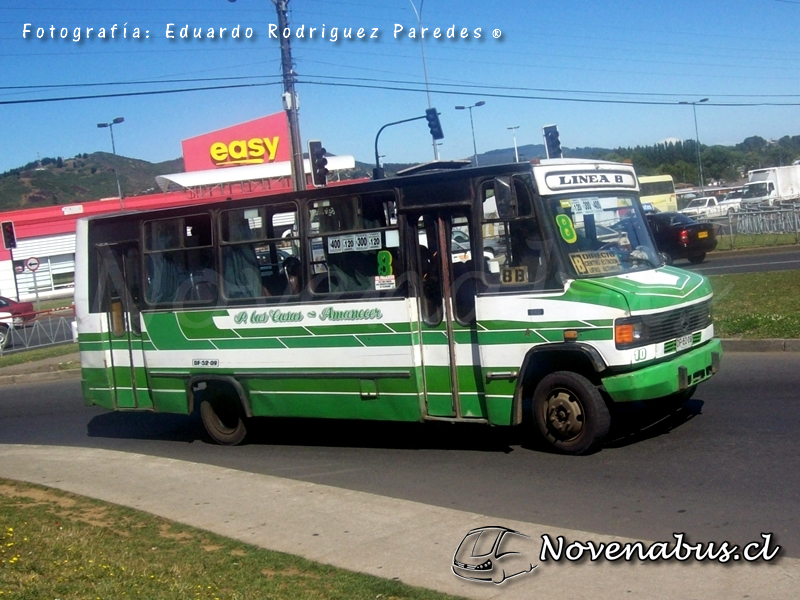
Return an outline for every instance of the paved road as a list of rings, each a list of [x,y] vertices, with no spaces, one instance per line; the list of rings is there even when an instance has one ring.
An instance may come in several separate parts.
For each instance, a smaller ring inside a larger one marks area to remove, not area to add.
[[[693,265],[685,261],[677,261],[675,266],[707,275],[715,275],[772,271],[795,270],[800,269],[800,247],[792,246],[764,250],[743,252],[737,251],[730,252],[716,251],[709,254],[704,262],[698,265]]]
[[[665,419],[643,409],[627,410],[608,445],[594,456],[563,457],[532,448],[525,430],[442,424],[410,425],[308,421],[262,421],[259,436],[249,445],[227,449],[207,443],[198,420],[179,416],[106,412],[82,406],[78,381],[7,387],[0,390],[0,438],[3,442],[104,448],[187,460],[459,509],[506,519],[639,539],[668,540],[674,532],[686,532],[692,540],[742,543],[760,539],[761,532],[773,532],[787,556],[800,557],[800,522],[796,499],[800,490],[800,454],[796,451],[800,408],[800,356],[795,353],[758,354],[730,353],[724,357],[722,371],[684,408]]]

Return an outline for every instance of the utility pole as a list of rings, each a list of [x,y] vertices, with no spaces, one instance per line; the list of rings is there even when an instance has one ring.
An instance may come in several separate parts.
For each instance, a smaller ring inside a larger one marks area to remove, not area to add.
[[[293,63],[291,55],[290,38],[280,35],[281,65],[284,85],[283,104],[288,118],[292,160],[292,169],[295,191],[306,190],[306,178],[304,168],[298,113],[298,99],[295,91],[296,75],[293,69]],[[289,27],[287,13],[289,0],[272,0],[276,7],[278,20],[278,30],[282,32]]]
[[[432,108],[431,98],[428,77],[424,47],[424,36],[420,38],[420,45],[422,56],[423,69],[428,105],[428,109]],[[417,18],[419,29],[422,34],[422,19],[421,15],[424,3],[424,0],[420,0],[420,7],[418,11],[412,0],[409,1]],[[432,141],[434,156],[434,160],[439,160],[438,144],[436,139],[432,137]]]

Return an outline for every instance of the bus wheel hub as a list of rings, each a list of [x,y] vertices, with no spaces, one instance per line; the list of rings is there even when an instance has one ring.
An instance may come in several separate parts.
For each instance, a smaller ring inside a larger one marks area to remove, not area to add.
[[[550,397],[548,401],[547,410],[548,422],[552,430],[562,435],[575,435],[581,431],[583,424],[583,416],[579,405],[571,395],[562,391]]]

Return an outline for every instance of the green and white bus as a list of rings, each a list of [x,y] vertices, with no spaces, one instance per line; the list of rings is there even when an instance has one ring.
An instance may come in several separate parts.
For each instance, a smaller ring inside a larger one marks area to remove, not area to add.
[[[661,264],[640,208],[636,175],[629,165],[572,159],[448,170],[436,163],[403,176],[259,198],[79,220],[75,283],[77,323],[85,403],[116,410],[190,414],[198,409],[210,438],[221,444],[240,444],[257,417],[297,417],[399,421],[451,421],[513,426],[530,416],[536,423],[532,430],[560,452],[578,454],[598,449],[610,427],[611,404],[658,399],[666,403],[689,399],[697,386],[718,371],[722,351],[711,318],[712,291],[705,277]],[[454,249],[453,231],[459,232],[459,250]],[[463,234],[468,236],[469,253],[463,253]]]

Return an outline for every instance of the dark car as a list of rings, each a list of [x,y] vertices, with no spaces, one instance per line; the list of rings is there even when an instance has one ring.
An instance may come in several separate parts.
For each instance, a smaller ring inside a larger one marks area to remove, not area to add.
[[[645,215],[651,229],[658,250],[663,257],[666,264],[672,264],[674,260],[687,258],[693,265],[703,262],[707,253],[714,250],[717,245],[716,233],[712,223],[699,223],[686,215],[675,212],[662,212]]]

